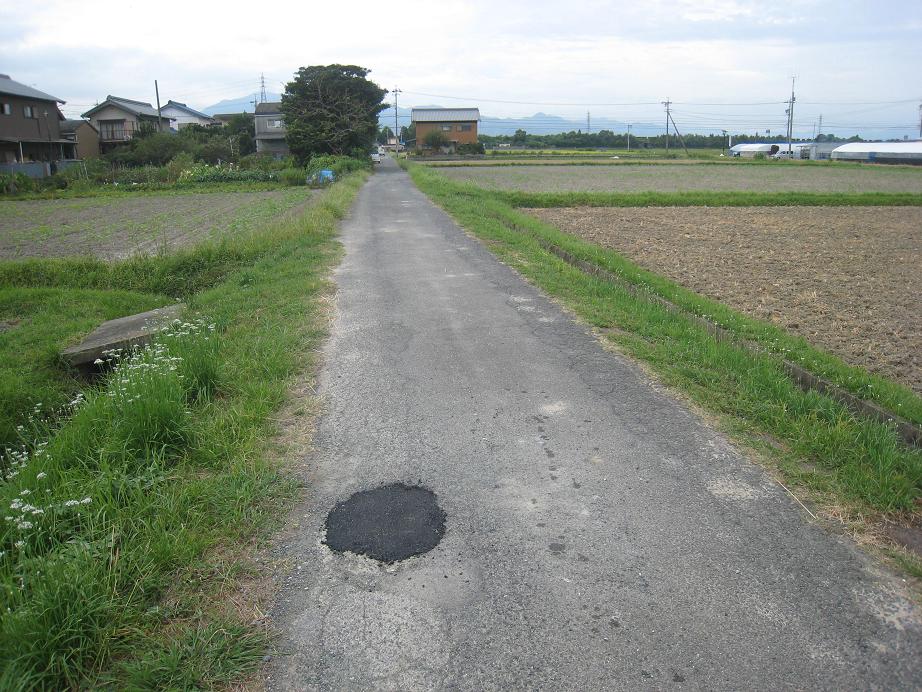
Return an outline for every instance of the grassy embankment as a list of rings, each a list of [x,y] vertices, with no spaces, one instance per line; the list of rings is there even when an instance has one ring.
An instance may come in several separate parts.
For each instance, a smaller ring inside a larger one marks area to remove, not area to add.
[[[866,399],[873,400],[917,423],[922,422],[922,400],[903,386],[848,365],[768,323],[746,317],[721,304],[698,295],[640,267],[611,251],[570,236],[513,208],[509,202],[522,199],[451,182],[430,168],[408,165],[413,181],[464,226],[480,237],[501,258],[552,295],[561,299],[583,319],[603,331],[605,339],[651,366],[666,383],[681,390],[706,409],[720,416],[734,433],[765,452],[791,484],[808,489],[820,504],[897,520],[916,514],[922,490],[922,450],[906,448],[889,426],[858,418],[841,405],[817,392],[803,392],[785,375],[781,359],[786,358]],[[581,259],[608,270],[633,285],[673,303],[684,311],[676,314],[613,283],[582,273],[546,249],[550,243]],[[718,340],[692,317],[704,315],[743,338],[760,343],[767,351],[757,356],[728,340]],[[916,571],[921,566],[907,554],[897,555]]]
[[[20,457],[7,457],[0,486],[0,501],[10,519],[0,523],[0,688],[184,688],[227,684],[259,666],[266,635],[230,595],[248,573],[243,552],[280,511],[293,486],[268,458],[266,442],[274,429],[271,415],[283,404],[292,375],[309,370],[326,324],[319,303],[329,288],[325,276],[340,252],[334,240],[336,222],[346,211],[365,176],[358,173],[333,186],[299,218],[278,221],[248,235],[204,244],[169,255],[142,257],[111,264],[81,258],[0,264],[0,284],[10,305],[19,291],[49,290],[41,305],[27,311],[35,330],[49,329],[62,312],[78,310],[84,323],[161,301],[163,296],[178,297],[189,303],[189,323],[163,335],[157,346],[123,362],[100,385],[88,388],[66,417],[57,422],[33,421],[33,442]]]

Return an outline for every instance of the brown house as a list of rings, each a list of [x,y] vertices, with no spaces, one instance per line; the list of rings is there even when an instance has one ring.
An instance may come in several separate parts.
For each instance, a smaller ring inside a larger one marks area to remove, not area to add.
[[[413,108],[411,115],[411,121],[415,126],[417,151],[423,151],[429,149],[426,144],[426,135],[433,131],[441,131],[449,142],[449,146],[442,149],[453,152],[459,144],[477,144],[477,128],[480,117],[478,108]]]
[[[100,157],[100,149],[99,132],[89,121],[78,119],[72,120],[62,120],[61,125],[62,137],[71,141],[76,145],[76,158],[83,159]]]
[[[38,177],[48,174],[53,162],[74,158],[74,144],[61,136],[60,123],[64,119],[57,104],[64,104],[63,100],[11,79],[8,75],[0,74],[0,171],[19,171]]]

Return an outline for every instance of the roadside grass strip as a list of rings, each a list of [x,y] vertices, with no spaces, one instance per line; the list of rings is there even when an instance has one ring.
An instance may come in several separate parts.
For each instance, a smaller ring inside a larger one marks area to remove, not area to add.
[[[271,415],[284,404],[293,374],[310,372],[326,323],[320,301],[331,288],[325,276],[340,254],[334,229],[367,176],[356,173],[333,186],[298,219],[275,223],[228,255],[206,250],[199,263],[193,250],[183,254],[184,274],[175,282],[155,260],[146,279],[140,266],[97,268],[96,287],[112,285],[114,277],[134,277],[148,288],[188,296],[189,316],[166,329],[147,350],[110,355],[112,368],[102,383],[70,401],[66,417],[48,422],[46,431],[4,455],[0,485],[0,689],[122,688],[179,689],[226,686],[255,671],[265,650],[267,634],[230,595],[250,573],[244,553],[283,514],[295,486],[270,458],[267,441],[276,428]],[[75,264],[48,260],[59,285],[88,283]],[[31,425],[40,429],[44,419],[34,410]],[[174,268],[179,260],[166,256],[159,260]]]
[[[854,368],[771,325],[747,317],[644,270],[614,252],[570,236],[512,208],[505,197],[465,185],[454,184],[431,169],[410,165],[409,171],[417,185],[463,225],[485,241],[498,256],[549,293],[563,300],[581,319],[604,331],[605,337],[630,354],[649,364],[666,383],[682,390],[705,409],[723,416],[729,427],[751,442],[767,434],[780,443],[780,450],[766,444],[788,481],[811,488],[828,502],[843,503],[856,511],[876,513],[898,520],[916,512],[922,486],[922,451],[903,445],[892,426],[858,417],[842,404],[814,390],[804,391],[789,378],[784,366],[785,358],[862,398],[869,399],[915,423],[922,422],[922,400],[903,386]],[[576,258],[601,267],[640,290],[633,290],[581,271],[546,248],[550,243]],[[755,354],[734,340],[720,339],[699,321],[702,316],[743,340],[756,342],[765,350]],[[654,300],[644,299],[644,293],[662,298],[683,309],[677,312]]]

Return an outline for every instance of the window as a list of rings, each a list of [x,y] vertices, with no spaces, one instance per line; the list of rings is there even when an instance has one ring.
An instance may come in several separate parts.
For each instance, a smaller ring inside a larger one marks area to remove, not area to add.
[[[12,108],[10,103],[0,103],[0,114],[5,115],[12,115]]]
[[[266,124],[267,128],[274,129],[279,129],[283,127],[283,121],[280,119],[267,119]]]
[[[34,118],[36,117],[33,106],[24,106],[23,110],[25,118]]]
[[[441,128],[442,131],[448,132],[452,131],[452,125],[448,124],[449,125],[442,125]]]
[[[458,131],[461,132],[470,132],[472,129],[472,125],[468,123],[464,123],[466,124],[462,124],[458,125]]]

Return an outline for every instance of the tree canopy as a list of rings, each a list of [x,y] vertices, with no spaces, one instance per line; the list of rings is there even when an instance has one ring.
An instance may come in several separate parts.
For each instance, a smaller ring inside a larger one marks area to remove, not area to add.
[[[334,65],[301,67],[294,79],[286,85],[281,107],[287,131],[287,141],[292,154],[303,163],[316,154],[348,155],[358,150],[367,151],[372,145],[378,131],[378,114],[387,107],[382,101],[387,91],[366,78],[371,70],[353,65]]]

